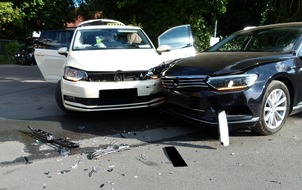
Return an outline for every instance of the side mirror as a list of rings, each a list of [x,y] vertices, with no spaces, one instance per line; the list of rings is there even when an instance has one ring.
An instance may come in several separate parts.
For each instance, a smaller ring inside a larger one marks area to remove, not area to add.
[[[157,52],[161,53],[166,52],[172,51],[170,50],[172,49],[171,46],[167,45],[162,45],[157,48]]]
[[[62,47],[58,49],[58,53],[61,55],[64,55],[66,58],[68,54],[67,47]]]

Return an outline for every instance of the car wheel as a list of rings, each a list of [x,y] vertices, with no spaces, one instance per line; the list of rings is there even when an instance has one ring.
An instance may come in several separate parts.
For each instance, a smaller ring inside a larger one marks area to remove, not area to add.
[[[57,84],[55,91],[55,97],[57,104],[60,108],[62,110],[67,113],[68,113],[72,112],[68,110],[64,107],[62,98],[61,87],[61,82],[60,80]]]
[[[265,93],[262,101],[260,115],[260,119],[256,126],[255,126],[253,130],[258,133],[264,135],[268,135],[273,134],[279,131],[283,126],[288,116],[290,107],[290,97],[289,92],[285,84],[279,81],[272,81],[269,85]]]

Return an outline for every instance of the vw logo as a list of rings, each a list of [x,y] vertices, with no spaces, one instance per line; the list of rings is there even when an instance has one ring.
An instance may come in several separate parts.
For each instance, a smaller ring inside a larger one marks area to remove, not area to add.
[[[121,70],[117,70],[114,77],[114,81],[123,81],[124,79],[123,74]]]
[[[172,84],[174,88],[177,88],[179,84],[179,78],[176,78],[174,79]]]

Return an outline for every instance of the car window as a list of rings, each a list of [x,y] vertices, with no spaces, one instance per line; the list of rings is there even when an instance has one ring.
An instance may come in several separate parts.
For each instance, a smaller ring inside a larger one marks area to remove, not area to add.
[[[42,31],[37,43],[38,48],[47,49],[54,49],[56,50],[60,48],[61,47],[68,47],[72,38],[73,32],[73,30],[51,30],[49,31]]]
[[[227,39],[226,42],[221,45],[220,46],[217,50],[218,51],[241,51],[244,47],[250,37],[250,34],[245,34],[241,35],[234,35]]]
[[[76,32],[74,40],[72,50],[80,50],[103,49],[127,49],[140,48],[138,49],[150,48],[152,47],[148,39],[141,30],[137,29],[126,29],[120,28],[122,29],[80,29]]]
[[[263,30],[257,31],[253,33],[248,31],[246,32],[236,33],[226,38],[217,44],[212,47],[207,50],[209,51],[258,51],[262,52],[266,51],[270,51],[287,52],[293,49],[295,43],[298,39],[301,34],[302,29],[293,27],[291,28],[279,28]]]
[[[260,32],[254,35],[246,49],[254,51],[254,50],[271,51],[288,51],[292,49],[295,42],[298,38],[298,35],[300,35],[300,29],[293,30],[283,29],[274,29],[276,30],[272,30]]]
[[[190,25],[182,25],[184,26],[179,26],[172,28],[168,30],[164,33],[158,37],[158,43],[159,46],[164,45],[168,45],[173,49],[179,49],[187,47],[193,46],[193,39],[191,34],[192,34]]]

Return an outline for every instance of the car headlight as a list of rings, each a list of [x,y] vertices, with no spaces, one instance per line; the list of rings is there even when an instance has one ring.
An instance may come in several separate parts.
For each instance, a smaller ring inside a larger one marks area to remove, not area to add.
[[[88,76],[86,72],[81,70],[70,67],[65,67],[64,70],[64,79],[76,82],[77,81],[83,80],[87,80]]]
[[[254,74],[244,74],[242,75],[236,75],[226,76],[210,77],[207,82],[210,86],[219,91],[226,91],[243,90],[253,85],[258,77],[258,75]]]
[[[153,68],[149,69],[147,73],[144,77],[144,79],[159,79],[161,76],[162,72],[166,69],[167,65],[168,64],[162,63],[161,64]]]

